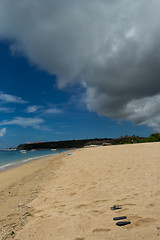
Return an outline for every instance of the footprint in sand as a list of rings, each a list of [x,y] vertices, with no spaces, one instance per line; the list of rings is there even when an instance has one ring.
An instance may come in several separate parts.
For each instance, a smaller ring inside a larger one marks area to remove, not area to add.
[[[119,202],[127,200],[127,197],[125,197],[120,200],[118,199],[117,201]]]
[[[91,190],[96,188],[93,186],[91,187],[89,187],[88,190]]]
[[[150,208],[155,207],[155,204],[153,203],[151,203],[146,206],[148,207],[152,207]]]
[[[137,204],[130,203],[126,203],[123,205],[128,206],[135,206]]]
[[[111,229],[103,228],[97,228],[92,230],[94,231],[92,232],[96,233],[103,232],[107,232],[111,231]]]
[[[155,196],[160,195],[160,191],[157,191],[155,194]]]
[[[72,192],[71,194],[70,192],[70,196],[73,196],[77,194],[76,192]]]
[[[81,204],[75,207],[77,209],[86,207],[90,204]]]
[[[93,201],[93,203],[100,203],[107,202],[107,199],[100,199]]]
[[[99,204],[100,203],[101,203],[109,201],[105,199],[100,199],[96,200],[90,203],[83,203],[75,207],[75,208],[80,209],[78,208],[92,207]]]
[[[97,185],[97,182],[95,181],[91,183],[93,184],[91,185]]]
[[[61,191],[65,189],[62,187],[57,187],[57,191]]]
[[[83,238],[78,237],[78,238],[73,239],[75,240],[85,240],[85,238]]]
[[[73,240],[85,240],[85,238],[83,237],[78,237]]]
[[[137,221],[135,223],[136,226],[139,226],[143,224],[143,225],[146,224],[144,225],[157,221],[155,219],[151,218],[143,218],[141,219],[140,219]]]
[[[97,210],[92,210],[92,214],[93,213],[100,215],[104,214],[106,212]]]
[[[151,223],[155,222],[156,220],[152,218],[143,218],[137,215],[133,215],[135,216],[127,216],[131,219],[133,219],[132,223],[129,227],[128,225],[128,228],[132,228],[137,227],[143,225],[143,226]]]
[[[80,191],[81,189],[85,188],[86,185],[85,184],[82,184],[80,185],[79,186]]]
[[[129,208],[124,208],[117,211],[120,213],[121,213],[125,212],[129,210]]]

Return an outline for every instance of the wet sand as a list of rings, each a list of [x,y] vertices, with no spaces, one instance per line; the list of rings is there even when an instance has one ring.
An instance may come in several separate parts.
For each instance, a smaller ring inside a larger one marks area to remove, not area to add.
[[[103,147],[80,149],[73,151],[71,155],[64,154],[51,157],[47,160],[43,159],[39,160],[39,164],[35,162],[30,163],[4,173],[0,174],[0,184],[2,180],[1,193],[0,211],[3,213],[0,219],[0,225],[11,224],[9,239],[24,240],[97,240],[105,239],[116,240],[133,240],[138,239],[152,240],[160,239],[160,143],[147,143],[145,144],[139,144]],[[116,226],[116,222],[112,219],[119,216],[127,216],[127,220],[132,223],[123,227]],[[18,222],[21,223],[14,227],[13,218],[19,213],[18,219],[25,219]],[[110,208],[115,204],[122,205],[122,209],[112,211]],[[3,211],[5,203],[11,210],[7,216],[7,211]],[[15,199],[15,203],[12,207],[12,198]],[[23,177],[22,168],[26,175]],[[17,171],[13,175],[12,171]],[[7,174],[11,176],[7,179]]]
[[[37,197],[40,192],[41,192],[43,184],[46,182],[48,182],[53,175],[53,171],[57,170],[62,164],[62,159],[65,154],[57,154],[50,157],[44,158],[38,159],[40,160],[31,161],[16,167],[0,173],[0,240],[5,239],[11,239],[15,237],[15,234],[13,234],[12,231],[15,233],[23,227],[27,220],[27,216],[30,215],[29,210],[27,204]],[[13,235],[9,235],[12,233]]]

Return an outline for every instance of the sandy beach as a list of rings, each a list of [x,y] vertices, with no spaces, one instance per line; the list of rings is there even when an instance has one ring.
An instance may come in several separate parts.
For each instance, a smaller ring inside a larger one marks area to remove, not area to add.
[[[160,143],[147,143],[140,144],[100,147],[79,149],[72,151],[72,156],[65,153],[32,162],[10,170],[0,174],[0,239],[33,240],[105,240],[138,240],[142,239],[149,240],[156,240],[160,239]],[[127,219],[131,224],[121,227],[117,226],[113,218],[126,215]],[[112,205],[122,205],[122,208],[118,210],[111,210]]]

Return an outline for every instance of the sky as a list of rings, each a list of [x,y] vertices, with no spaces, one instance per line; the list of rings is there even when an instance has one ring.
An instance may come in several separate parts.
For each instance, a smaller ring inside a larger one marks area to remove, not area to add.
[[[92,2],[88,0],[33,0],[0,0],[0,149],[7,147],[14,147],[21,143],[41,141],[54,141],[76,139],[118,137],[126,135],[148,136],[153,132],[160,132],[160,14],[160,0],[92,0]]]

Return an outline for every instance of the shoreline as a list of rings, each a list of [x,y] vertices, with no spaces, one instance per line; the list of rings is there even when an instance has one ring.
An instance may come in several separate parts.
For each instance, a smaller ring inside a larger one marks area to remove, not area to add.
[[[38,157],[37,159],[33,159],[29,161],[21,163],[13,167],[10,167],[0,172],[0,213],[1,211],[0,218],[0,239],[12,239],[10,234],[14,231],[20,230],[26,222],[28,214],[28,209],[27,204],[34,200],[42,190],[43,189],[42,185],[47,181],[48,181],[50,177],[54,175],[54,171],[56,171],[62,164],[62,158],[66,155],[67,151],[64,153],[51,154],[51,155],[47,157]]]
[[[0,166],[0,174],[3,172],[7,171],[14,168],[18,167],[29,162],[35,161],[40,159],[49,157],[54,155],[59,154],[58,151],[57,153],[51,154],[40,156],[35,157],[26,159],[20,161],[16,161],[12,163],[9,163],[5,165]]]
[[[64,149],[60,151],[62,152],[59,152],[59,150],[54,151],[50,149],[38,149],[38,151],[48,150],[52,152],[51,154],[48,154],[36,156],[30,157],[28,155],[28,158],[20,160],[16,160],[15,162],[8,163],[4,165],[0,165],[0,174],[5,171],[9,171],[7,170],[18,167],[29,162],[35,161],[43,158],[47,158],[51,156],[53,156],[57,154],[64,153],[75,149]],[[12,151],[14,150],[6,150],[8,151]],[[3,150],[1,151],[6,151],[4,150]],[[17,150],[16,150],[15,151],[19,151]],[[30,152],[29,150],[28,152]]]

